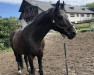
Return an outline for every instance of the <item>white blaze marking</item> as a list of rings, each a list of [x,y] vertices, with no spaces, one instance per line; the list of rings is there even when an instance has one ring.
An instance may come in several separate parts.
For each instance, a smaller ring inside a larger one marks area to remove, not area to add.
[[[73,26],[76,32],[77,35],[77,31],[75,27],[75,26]]]

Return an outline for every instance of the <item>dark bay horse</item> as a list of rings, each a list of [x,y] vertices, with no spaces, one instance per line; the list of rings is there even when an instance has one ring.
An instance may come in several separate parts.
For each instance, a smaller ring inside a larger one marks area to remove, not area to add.
[[[31,71],[30,72],[31,75],[35,75],[35,71],[34,67],[33,62],[34,57],[37,56],[38,60],[39,67],[39,71],[40,75],[43,75],[42,64],[43,51],[44,47],[44,40],[43,40],[45,36],[49,31],[51,29],[52,29],[59,32],[61,34],[63,34],[67,36],[69,40],[70,39],[73,39],[76,35],[76,31],[74,27],[70,22],[68,19],[68,17],[66,15],[64,7],[64,1],[62,5],[60,5],[60,1],[57,1],[55,8],[53,8],[43,12],[35,17],[32,21],[32,23],[27,26],[22,30],[18,29],[20,30],[16,30],[12,32],[10,37],[11,45],[13,49],[16,59],[16,60],[18,64],[18,70],[21,70],[22,66],[23,68],[22,61],[22,56],[20,55],[24,54],[25,55],[25,59],[27,67],[28,67],[27,60],[27,56],[29,61]]]

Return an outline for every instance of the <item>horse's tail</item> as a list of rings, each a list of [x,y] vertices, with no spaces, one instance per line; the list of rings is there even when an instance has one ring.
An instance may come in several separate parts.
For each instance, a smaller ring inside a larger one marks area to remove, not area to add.
[[[23,66],[22,55],[16,52],[13,46],[13,38],[16,32],[14,30],[10,35],[10,40],[11,46],[13,50],[14,54],[16,58],[16,60],[18,64],[18,70],[21,69],[23,69]],[[20,68],[19,66],[20,64]]]
[[[10,35],[10,41],[12,48],[13,46],[13,36],[15,35],[15,31],[13,31]]]

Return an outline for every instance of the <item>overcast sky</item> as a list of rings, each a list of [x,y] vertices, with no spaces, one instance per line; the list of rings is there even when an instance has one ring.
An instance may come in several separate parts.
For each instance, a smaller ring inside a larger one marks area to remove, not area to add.
[[[61,0],[61,2],[65,1],[66,4],[77,5],[81,5],[94,2],[94,0]],[[21,4],[22,0],[0,0],[0,2],[8,3],[15,4]],[[49,1],[47,2],[51,1],[52,3],[56,3],[57,0],[39,0],[42,1]]]

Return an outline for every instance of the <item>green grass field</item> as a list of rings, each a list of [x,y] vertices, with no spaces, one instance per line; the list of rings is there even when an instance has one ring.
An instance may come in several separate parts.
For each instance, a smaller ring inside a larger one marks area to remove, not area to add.
[[[12,48],[7,48],[7,49],[0,51],[0,53],[2,53],[11,52],[12,50]]]

